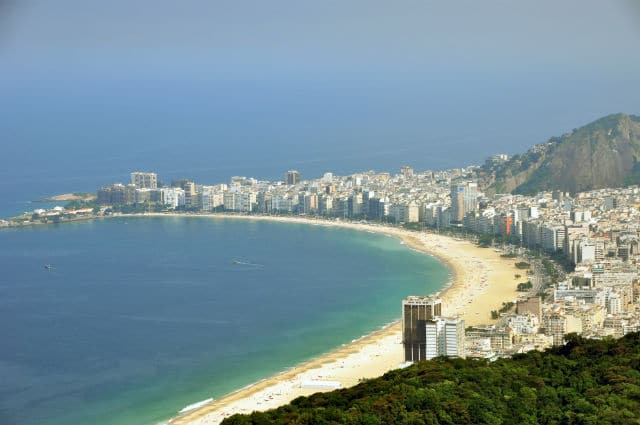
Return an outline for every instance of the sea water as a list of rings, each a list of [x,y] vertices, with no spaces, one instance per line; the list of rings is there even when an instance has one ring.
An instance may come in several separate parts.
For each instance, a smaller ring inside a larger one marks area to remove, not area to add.
[[[395,238],[352,230],[299,224],[196,217],[126,217],[0,231],[0,423],[55,425],[146,425],[167,419],[189,404],[228,393],[347,343],[400,317],[402,297],[413,294],[427,294],[441,289],[448,279],[448,269],[432,257],[410,250]]]

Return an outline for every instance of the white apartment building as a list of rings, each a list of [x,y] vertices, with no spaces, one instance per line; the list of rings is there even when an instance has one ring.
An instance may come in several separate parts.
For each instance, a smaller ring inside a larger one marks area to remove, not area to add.
[[[426,339],[425,340],[425,358],[428,360],[439,356],[458,357],[465,357],[465,348],[464,350],[465,336],[464,321],[459,318],[450,318],[436,317],[435,319],[426,321],[425,330]]]
[[[185,192],[182,188],[168,187],[160,188],[161,203],[174,208],[185,205]]]

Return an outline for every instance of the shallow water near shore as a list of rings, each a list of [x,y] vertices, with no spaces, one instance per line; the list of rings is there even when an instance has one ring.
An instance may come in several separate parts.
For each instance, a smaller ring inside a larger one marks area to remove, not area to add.
[[[0,231],[0,338],[3,342],[0,358],[0,423],[145,425],[165,420],[187,405],[211,397],[217,397],[345,344],[399,317],[402,297],[412,294],[427,294],[441,289],[447,281],[448,269],[432,257],[410,250],[394,238],[365,232],[299,224],[183,217],[130,217]]]

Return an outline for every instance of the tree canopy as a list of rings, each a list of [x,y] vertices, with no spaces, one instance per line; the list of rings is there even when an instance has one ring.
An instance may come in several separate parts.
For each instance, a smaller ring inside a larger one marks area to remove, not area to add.
[[[379,378],[365,381],[353,387],[294,399],[290,404],[265,412],[255,412],[249,415],[234,415],[222,421],[224,425],[298,424],[426,425],[497,424],[560,424],[565,425],[612,424],[640,424],[640,333],[634,333],[620,339],[589,340],[569,334],[567,345],[542,352],[530,352],[491,363],[483,360],[438,358],[431,361],[420,362],[408,368],[392,371]]]

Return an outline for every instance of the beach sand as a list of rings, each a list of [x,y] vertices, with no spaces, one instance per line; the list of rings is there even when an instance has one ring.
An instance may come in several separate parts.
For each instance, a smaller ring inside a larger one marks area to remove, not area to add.
[[[404,360],[401,339],[401,324],[399,321],[324,355],[186,412],[168,422],[172,425],[213,425],[234,414],[268,410],[287,403],[296,398],[318,392],[319,388],[308,388],[304,386],[310,382],[338,382],[344,387],[355,385],[362,379],[378,377],[390,370],[400,367]],[[517,298],[516,286],[518,282],[514,275],[519,272],[515,267],[516,259],[501,258],[499,253],[489,248],[480,248],[469,242],[431,233],[417,232],[375,224],[353,223],[294,217],[246,216],[219,214],[193,216],[235,219],[264,220],[340,227],[384,234],[399,238],[410,248],[431,254],[447,264],[453,273],[448,286],[440,294],[443,304],[443,313],[448,316],[461,316],[465,321],[465,326],[492,323],[489,311],[499,309],[503,302],[512,301]],[[162,217],[166,214],[150,214]]]

